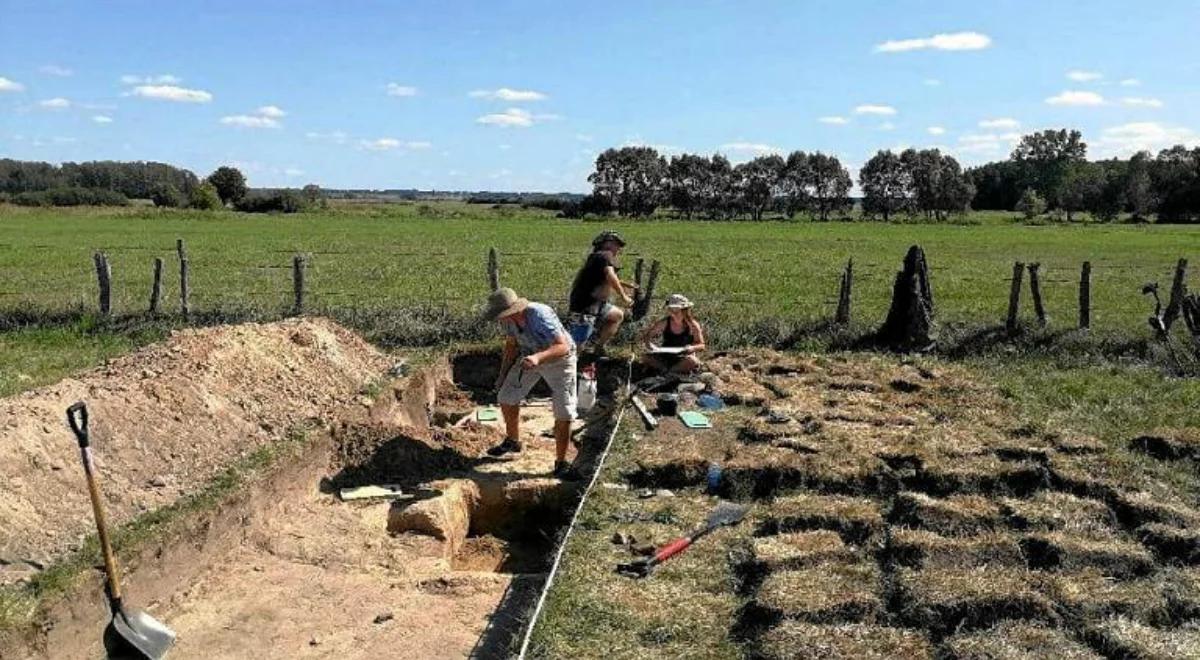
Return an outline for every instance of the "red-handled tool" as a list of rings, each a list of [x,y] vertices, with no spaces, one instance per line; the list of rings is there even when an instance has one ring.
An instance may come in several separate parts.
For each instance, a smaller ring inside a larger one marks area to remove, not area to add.
[[[704,526],[688,536],[677,539],[660,548],[650,557],[641,559],[631,563],[618,564],[617,573],[636,578],[647,577],[657,565],[684,551],[698,540],[719,527],[737,524],[744,518],[749,509],[748,506],[722,501],[710,515]]]

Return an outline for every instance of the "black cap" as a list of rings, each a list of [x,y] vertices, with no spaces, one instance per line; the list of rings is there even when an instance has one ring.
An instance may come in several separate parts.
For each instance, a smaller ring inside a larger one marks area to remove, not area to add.
[[[617,231],[605,230],[595,237],[592,243],[593,247],[598,247],[609,241],[617,242],[622,248],[627,244]]]

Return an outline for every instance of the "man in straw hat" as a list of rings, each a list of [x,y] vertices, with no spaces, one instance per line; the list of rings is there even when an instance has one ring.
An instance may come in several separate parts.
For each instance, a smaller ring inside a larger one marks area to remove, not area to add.
[[[500,288],[489,296],[485,314],[488,319],[499,322],[506,337],[501,368],[497,383],[497,397],[505,423],[506,439],[488,452],[492,457],[521,451],[520,430],[520,404],[539,380],[545,380],[552,393],[552,405],[555,421],[556,458],[552,475],[570,482],[581,478],[578,470],[565,460],[569,444],[571,425],[576,416],[576,346],[551,307],[519,297],[511,288]]]

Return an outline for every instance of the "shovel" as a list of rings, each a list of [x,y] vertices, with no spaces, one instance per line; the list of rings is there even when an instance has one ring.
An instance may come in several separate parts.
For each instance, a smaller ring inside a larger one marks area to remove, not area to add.
[[[617,572],[628,577],[641,578],[647,577],[657,565],[684,551],[698,540],[719,527],[737,524],[744,518],[749,509],[749,506],[723,501],[712,512],[703,526],[688,536],[677,539],[657,550],[652,556],[629,563],[617,565]]]
[[[88,432],[88,415],[86,405],[79,401],[67,409],[68,422],[78,441],[104,560],[107,579],[106,590],[113,618],[104,631],[103,642],[109,659],[159,660],[165,656],[175,639],[175,633],[164,625],[143,611],[125,606],[122,600],[119,571],[111,547],[104,508],[92,458]]]

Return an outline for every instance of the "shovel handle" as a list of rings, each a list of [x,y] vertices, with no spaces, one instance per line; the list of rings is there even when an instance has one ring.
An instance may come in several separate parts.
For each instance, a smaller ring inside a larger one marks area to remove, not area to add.
[[[68,423],[76,438],[81,449],[89,446],[88,419],[88,411],[85,403],[80,401],[71,405],[67,410],[67,415]]]
[[[653,563],[655,564],[663,562],[675,555],[683,551],[692,544],[693,539],[689,537],[682,537],[671,542],[656,552],[653,558]]]
[[[121,610],[120,574],[112,549],[102,497],[90,448],[88,429],[88,416],[86,404],[81,401],[70,406],[67,410],[68,423],[75,435],[81,451],[81,459],[85,474],[103,556],[110,600],[114,613]]]

